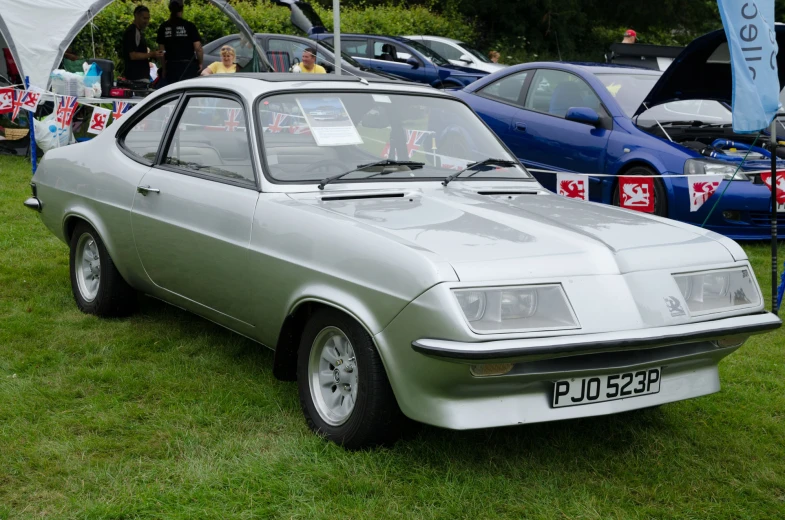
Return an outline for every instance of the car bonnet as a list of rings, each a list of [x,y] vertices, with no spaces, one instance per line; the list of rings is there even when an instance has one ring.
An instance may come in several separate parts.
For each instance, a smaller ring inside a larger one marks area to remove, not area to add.
[[[636,112],[635,116],[654,106],[673,101],[694,99],[715,100],[731,104],[733,90],[730,57],[725,30],[718,30],[697,38],[686,47],[662,75]],[[785,85],[785,53],[778,53],[777,62],[780,85],[780,91]],[[775,25],[775,31],[778,45],[782,49],[785,44],[785,25]]]

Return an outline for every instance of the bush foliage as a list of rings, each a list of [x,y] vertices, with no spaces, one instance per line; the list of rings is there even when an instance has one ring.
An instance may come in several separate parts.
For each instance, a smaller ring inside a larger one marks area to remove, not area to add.
[[[470,22],[455,14],[434,14],[427,6],[380,5],[366,6],[342,7],[341,22],[342,32],[371,33],[395,35],[412,34],[435,34],[472,41],[476,36]],[[89,26],[80,32],[73,44],[74,51],[83,56],[93,56],[92,46],[94,41],[96,56],[115,60],[121,73],[121,34],[133,20],[133,10],[140,2],[121,0],[110,4],[95,17],[92,37]],[[301,34],[289,21],[290,12],[287,8],[264,2],[238,1],[231,4],[256,33]],[[204,44],[228,34],[236,33],[237,29],[226,15],[208,1],[198,0],[186,4],[184,17],[195,23],[201,34]],[[145,33],[146,39],[151,48],[158,46],[155,42],[157,28],[169,15],[166,0],[154,0],[143,3],[150,9],[151,21]],[[333,11],[315,3],[315,8],[329,31],[333,26]]]

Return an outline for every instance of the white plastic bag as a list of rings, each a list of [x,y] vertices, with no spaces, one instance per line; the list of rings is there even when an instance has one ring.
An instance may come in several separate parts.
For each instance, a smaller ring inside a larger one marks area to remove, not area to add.
[[[57,124],[55,117],[55,112],[40,121],[34,119],[35,138],[37,146],[42,149],[44,153],[54,148],[66,146],[72,141],[72,133],[70,127],[63,129]]]

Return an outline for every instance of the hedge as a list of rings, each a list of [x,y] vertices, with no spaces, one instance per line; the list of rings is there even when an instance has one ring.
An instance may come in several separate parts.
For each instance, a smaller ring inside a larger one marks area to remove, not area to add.
[[[341,32],[372,33],[391,35],[420,34],[431,34],[471,41],[475,38],[473,23],[456,15],[434,13],[424,6],[411,7],[387,5],[343,8],[341,12]],[[92,46],[94,41],[96,57],[112,59],[117,65],[118,73],[122,74],[123,68],[120,58],[122,33],[133,20],[133,10],[140,2],[119,0],[110,4],[94,18],[92,41],[90,27],[85,27],[73,41],[73,49],[82,56],[93,56]],[[301,34],[289,21],[290,13],[287,8],[264,2],[239,1],[231,3],[256,33]],[[231,22],[217,7],[203,0],[197,0],[186,3],[184,17],[195,23],[202,36],[204,44],[223,36],[237,32],[236,28]],[[154,0],[143,3],[150,9],[151,21],[145,33],[146,39],[151,48],[156,47],[155,40],[157,27],[169,17],[167,0]],[[332,11],[318,5],[314,6],[328,30],[332,30]]]

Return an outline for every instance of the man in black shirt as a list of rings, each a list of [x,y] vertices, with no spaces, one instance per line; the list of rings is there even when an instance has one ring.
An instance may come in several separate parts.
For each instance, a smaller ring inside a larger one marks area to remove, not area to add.
[[[144,31],[148,25],[150,20],[150,15],[149,10],[146,6],[140,5],[134,9],[134,21],[129,26],[123,34],[122,46],[123,52],[122,57],[125,64],[125,70],[124,75],[127,80],[150,80],[150,68],[149,59],[157,58],[159,59],[163,57],[163,53],[159,51],[150,52],[144,36]]]
[[[170,18],[159,26],[157,37],[157,42],[159,46],[159,50],[164,51],[163,77],[167,85],[182,80],[197,77],[202,70],[203,54],[200,35],[195,25],[191,22],[183,19],[183,4],[177,0],[171,0],[169,4]]]

